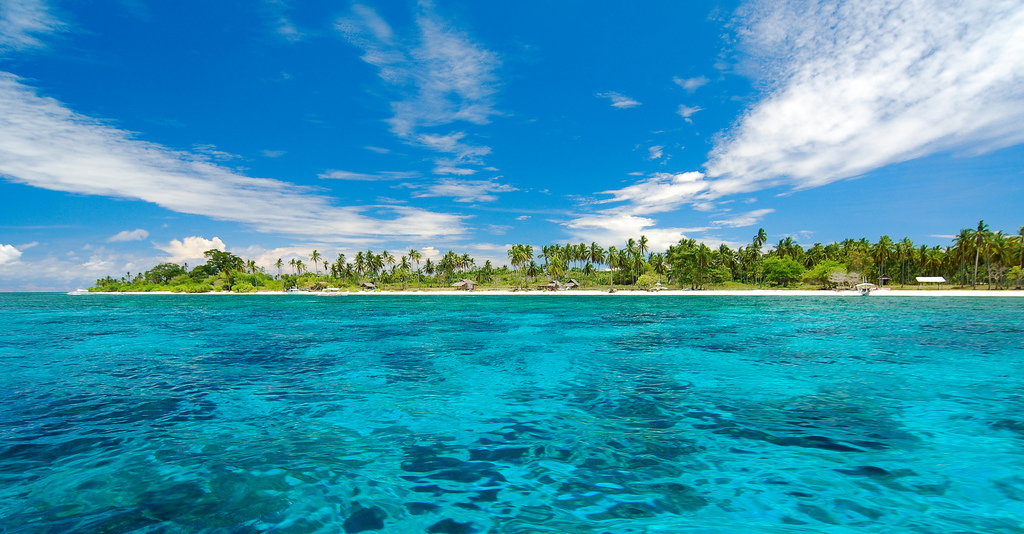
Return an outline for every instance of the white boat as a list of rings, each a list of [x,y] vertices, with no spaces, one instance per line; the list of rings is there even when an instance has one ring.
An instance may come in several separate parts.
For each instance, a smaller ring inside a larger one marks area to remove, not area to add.
[[[87,289],[82,289],[80,288],[73,291],[66,293],[69,295],[85,295],[90,293]]]
[[[862,283],[855,286],[855,287],[859,292],[862,296],[869,296],[871,291],[879,289],[877,285],[870,283]]]

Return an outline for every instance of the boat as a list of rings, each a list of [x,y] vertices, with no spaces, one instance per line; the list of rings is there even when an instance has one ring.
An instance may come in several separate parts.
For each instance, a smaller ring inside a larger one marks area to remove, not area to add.
[[[90,293],[87,289],[82,289],[80,288],[73,291],[68,292],[67,294],[70,295],[85,295]]]
[[[855,286],[856,290],[859,291],[860,295],[865,296],[870,296],[871,291],[879,289],[877,285],[870,283],[862,283]]]

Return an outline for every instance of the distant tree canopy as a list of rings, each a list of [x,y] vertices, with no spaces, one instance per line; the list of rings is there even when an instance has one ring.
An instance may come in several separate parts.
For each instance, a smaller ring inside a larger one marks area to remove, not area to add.
[[[174,263],[162,263],[145,272],[144,277],[147,282],[154,284],[165,284],[177,276],[187,274],[184,268]]]
[[[240,271],[244,269],[245,263],[243,259],[228,252],[212,249],[203,253],[206,260],[206,266],[212,270],[211,274],[216,274],[222,272],[228,272],[228,273]]]
[[[774,283],[783,285],[785,288],[792,282],[800,280],[805,269],[800,263],[789,257],[782,258],[773,256],[769,257],[764,260],[764,272],[765,278]]]

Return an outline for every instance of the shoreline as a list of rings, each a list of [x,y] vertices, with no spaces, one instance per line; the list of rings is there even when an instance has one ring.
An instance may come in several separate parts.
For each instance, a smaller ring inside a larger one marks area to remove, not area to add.
[[[335,292],[298,292],[300,296],[340,297],[347,296],[428,296],[432,295],[459,296],[524,296],[547,297],[590,296],[617,296],[640,297],[674,296],[687,297],[710,296],[769,296],[862,297],[858,291],[765,289],[761,290],[665,290],[654,292],[642,290],[617,289],[615,293],[610,293],[606,290],[575,290],[545,291],[535,290],[527,291],[493,290],[463,291],[446,289],[440,290],[418,291],[414,290]],[[894,290],[884,289],[870,292],[870,297],[997,297],[1024,298],[1024,290],[970,290],[948,289]],[[154,291],[152,292],[108,292],[68,293],[75,296],[90,295],[176,295],[185,296],[200,295],[255,296],[297,295],[293,292],[270,291],[247,293],[219,292],[195,293],[177,293],[169,291]]]

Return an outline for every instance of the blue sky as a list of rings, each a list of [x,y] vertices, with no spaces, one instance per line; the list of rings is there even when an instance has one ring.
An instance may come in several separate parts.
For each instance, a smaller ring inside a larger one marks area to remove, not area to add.
[[[613,246],[644,234],[660,250],[684,237],[739,247],[764,226],[772,242],[791,235],[803,244],[883,235],[946,246],[950,235],[983,219],[995,230],[1015,231],[1024,221],[1024,4],[989,0],[967,2],[867,0],[823,4],[811,1],[577,2],[193,2],[0,0],[0,290],[72,288],[167,261],[196,263],[203,250],[220,247],[268,266],[278,258],[307,257],[312,248],[331,258],[340,252],[423,249],[426,257],[452,249],[503,264],[509,243],[592,242]]]

